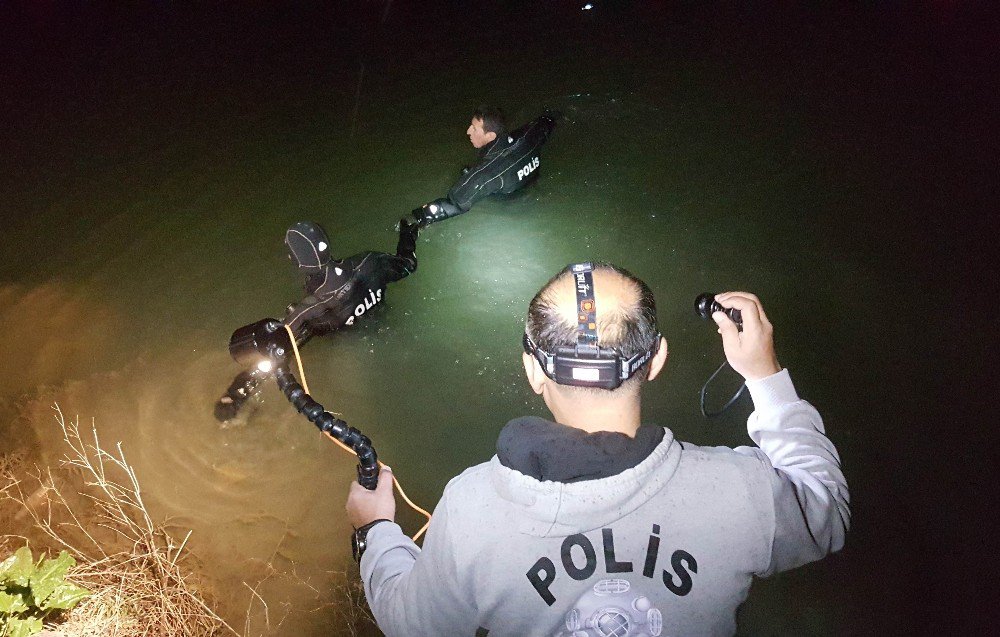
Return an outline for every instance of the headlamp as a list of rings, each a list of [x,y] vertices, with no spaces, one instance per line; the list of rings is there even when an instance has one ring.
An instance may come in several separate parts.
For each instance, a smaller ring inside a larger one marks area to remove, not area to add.
[[[593,266],[590,262],[572,265],[570,269],[576,290],[578,317],[577,343],[573,346],[559,346],[553,354],[539,348],[525,332],[522,341],[525,352],[537,359],[547,377],[562,385],[611,389],[618,387],[656,354],[661,338],[659,333],[650,349],[625,359],[615,348],[600,347],[596,327],[596,304],[592,279]]]
[[[537,347],[526,332],[523,336],[523,345],[526,352],[537,359],[546,375],[559,384],[575,386],[614,389],[633,376],[636,371],[657,353],[661,335],[657,334],[656,343],[651,349],[630,358],[624,358],[613,348],[594,347],[590,346],[558,347],[555,353],[550,353]]]

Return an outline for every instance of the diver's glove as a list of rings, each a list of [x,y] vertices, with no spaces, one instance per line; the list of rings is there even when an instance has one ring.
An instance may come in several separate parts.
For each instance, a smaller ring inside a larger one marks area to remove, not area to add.
[[[225,422],[234,418],[249,398],[256,392],[260,380],[253,372],[245,371],[238,374],[222,397],[216,403],[214,409],[215,418],[220,422]]]
[[[446,198],[439,198],[419,208],[415,209],[412,213],[420,228],[426,227],[432,223],[436,222],[462,214],[464,211]]]
[[[412,236],[415,241],[420,227],[418,223],[410,220],[404,216],[398,221],[397,228],[401,236]]]

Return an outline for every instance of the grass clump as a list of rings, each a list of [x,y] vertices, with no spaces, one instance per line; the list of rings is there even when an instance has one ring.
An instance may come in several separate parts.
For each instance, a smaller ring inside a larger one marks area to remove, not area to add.
[[[60,590],[80,603],[59,613],[59,637],[131,637],[139,635],[209,637],[226,634],[239,635],[211,607],[193,577],[185,548],[190,532],[179,542],[150,519],[135,472],[127,461],[119,443],[112,453],[101,446],[94,426],[84,437],[77,420],[67,420],[57,405],[54,414],[69,450],[60,463],[63,472],[37,469],[27,478],[14,471],[11,460],[0,462],[0,497],[7,509],[18,511],[9,518],[24,521],[29,536],[13,535],[0,536],[0,556],[4,556],[17,544],[62,551],[55,562],[70,587]],[[23,569],[26,549],[20,548],[11,560]],[[78,484],[71,488],[65,473],[75,477]],[[32,616],[39,621],[50,619],[46,613]],[[56,588],[40,601],[50,599]]]

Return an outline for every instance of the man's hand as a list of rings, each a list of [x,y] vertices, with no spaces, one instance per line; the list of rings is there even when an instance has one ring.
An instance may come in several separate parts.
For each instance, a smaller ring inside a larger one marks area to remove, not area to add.
[[[390,468],[386,466],[380,472],[376,489],[372,491],[364,488],[356,481],[351,484],[346,506],[348,517],[353,527],[357,529],[377,519],[383,519],[394,520],[396,505],[393,492],[394,479]]]
[[[410,212],[415,221],[418,229],[423,229],[434,222],[434,218],[429,209],[430,204],[425,205],[417,208]]]
[[[773,342],[773,329],[756,295],[744,292],[727,292],[715,295],[715,300],[724,307],[737,309],[742,313],[743,331],[739,331],[737,326],[724,312],[716,312],[711,316],[719,326],[719,332],[722,336],[725,354],[731,366],[748,380],[758,380],[779,372],[781,368],[776,358]]]
[[[415,239],[420,228],[419,222],[410,220],[404,217],[399,220],[397,225],[397,229],[400,234],[412,234]]]

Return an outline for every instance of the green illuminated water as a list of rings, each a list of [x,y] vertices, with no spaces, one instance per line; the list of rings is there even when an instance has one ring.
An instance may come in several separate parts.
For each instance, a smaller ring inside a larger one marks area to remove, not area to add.
[[[923,326],[904,317],[931,316],[946,286],[946,244],[933,236],[937,211],[925,196],[933,169],[916,159],[927,140],[945,133],[914,128],[935,110],[918,98],[898,100],[922,84],[923,55],[893,13],[714,15],[694,9],[653,10],[631,5],[587,16],[571,5],[532,10],[530,21],[518,22],[519,3],[490,10],[506,28],[475,37],[436,38],[434,33],[463,16],[459,9],[427,13],[403,3],[394,7],[380,36],[370,15],[346,43],[320,36],[341,19],[266,13],[225,28],[225,16],[210,16],[181,43],[188,22],[176,15],[144,22],[106,51],[96,46],[98,26],[17,72],[14,133],[0,203],[7,226],[0,275],[1,448],[31,445],[49,460],[60,454],[48,405],[95,422],[104,440],[121,440],[155,513],[194,533],[190,545],[227,590],[228,615],[241,626],[251,586],[270,573],[293,574],[313,587],[272,582],[260,588],[272,607],[294,611],[272,634],[328,635],[331,611],[321,609],[328,572],[351,567],[343,505],[354,464],[288,407],[272,387],[250,419],[223,429],[211,418],[212,403],[238,370],[224,348],[233,328],[281,311],[302,292],[282,246],[283,230],[296,220],[317,220],[329,231],[335,253],[394,249],[396,219],[444,191],[473,153],[464,136],[469,110],[484,100],[498,101],[520,124],[550,106],[566,115],[543,153],[542,177],[529,194],[511,202],[490,201],[420,234],[417,273],[389,289],[386,304],[351,330],[310,342],[302,354],[313,395],[369,435],[416,502],[433,506],[450,477],[491,456],[497,431],[512,417],[546,411],[522,379],[519,340],[527,301],[549,276],[567,263],[596,258],[627,267],[651,284],[671,354],[666,374],[645,392],[644,416],[699,444],[744,444],[748,403],[709,423],[698,414],[697,390],[723,358],[715,331],[692,315],[692,300],[701,291],[743,289],[759,294],[775,327],[778,351],[803,396],[818,406],[841,453],[854,500],[855,530],[843,555],[754,586],[740,628],[745,635],[883,633],[921,622],[914,598],[927,586],[915,561],[956,532],[947,527],[913,531],[910,507],[947,492],[912,440],[913,427],[941,415],[933,394],[938,371],[956,364],[950,346],[924,338]],[[418,519],[404,512],[404,525],[415,531]]]

